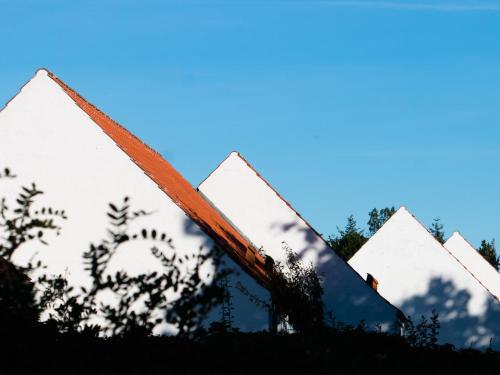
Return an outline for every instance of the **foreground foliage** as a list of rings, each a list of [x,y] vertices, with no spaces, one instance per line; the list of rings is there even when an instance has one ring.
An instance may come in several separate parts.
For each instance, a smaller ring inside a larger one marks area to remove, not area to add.
[[[39,373],[42,368],[44,373],[59,374],[160,374],[263,374],[267,373],[284,374],[330,374],[334,373],[365,374],[406,374],[410,373],[423,374],[465,373],[470,374],[495,373],[500,370],[500,354],[491,352],[482,353],[474,350],[455,351],[448,347],[424,348],[412,347],[398,337],[352,330],[311,335],[291,334],[283,335],[234,333],[202,336],[192,339],[180,337],[151,337],[132,335],[103,339],[80,333],[59,334],[48,326],[40,325],[37,329],[26,332],[1,332],[3,340],[9,344],[3,351],[2,374]]]
[[[221,250],[214,248],[210,250],[201,248],[187,255],[180,255],[175,249],[173,241],[166,233],[153,228],[143,228],[138,231],[131,230],[130,223],[149,214],[143,210],[133,211],[129,200],[126,196],[121,204],[109,204],[107,215],[109,220],[106,237],[91,245],[82,255],[90,286],[75,288],[69,284],[64,276],[47,274],[45,265],[34,256],[26,266],[14,265],[11,261],[19,249],[26,243],[37,242],[41,245],[47,245],[47,232],[58,234],[61,228],[59,223],[67,218],[65,211],[47,207],[36,208],[35,200],[44,193],[33,184],[29,187],[23,186],[12,206],[4,196],[0,201],[0,317],[18,326],[28,325],[45,315],[49,323],[64,333],[90,332],[94,335],[103,334],[115,336],[137,333],[149,335],[159,328],[164,329],[168,325],[182,335],[192,335],[201,329],[203,322],[212,308],[221,303],[224,293],[220,282],[232,272],[224,264]],[[142,241],[146,251],[152,255],[160,271],[129,275],[123,271],[110,271],[109,263],[128,243]],[[2,179],[17,177],[6,168],[0,175]]]
[[[245,334],[231,329],[230,318],[206,331],[201,324],[209,311],[228,295],[222,284],[231,271],[224,268],[216,249],[208,252],[201,249],[191,257],[177,258],[171,238],[161,231],[144,228],[136,233],[130,230],[129,223],[147,214],[143,211],[132,211],[127,197],[121,204],[110,204],[108,212],[109,224],[107,237],[91,245],[83,257],[91,283],[88,289],[74,290],[62,276],[41,276],[36,279],[27,277],[44,268],[40,262],[31,263],[26,267],[17,267],[8,261],[23,244],[34,240],[45,246],[46,232],[60,232],[59,221],[66,219],[66,212],[50,208],[34,209],[35,198],[43,193],[35,186],[23,188],[12,209],[3,198],[0,203],[0,224],[3,234],[0,244],[0,325],[0,334],[3,341],[2,374],[36,372],[88,374],[128,373],[133,374],[152,373],[249,374],[273,372],[278,373],[329,373],[333,371],[355,373],[440,373],[454,371],[478,373],[500,369],[500,354],[487,351],[483,353],[471,350],[454,351],[452,347],[436,345],[440,327],[437,314],[415,323],[407,321],[405,336],[366,332],[363,325],[338,327],[325,322],[321,281],[312,266],[304,265],[286,244],[287,262],[274,264],[270,290],[273,304],[268,307],[277,320],[286,321],[295,333],[267,333]],[[153,245],[148,249],[161,266],[163,271],[130,276],[123,272],[109,272],[108,263],[125,244],[141,240]],[[370,233],[381,226],[395,212],[393,208],[370,212]],[[167,337],[152,336],[154,329],[165,322],[178,327],[179,335]],[[200,270],[209,260],[216,271],[211,285],[205,282]],[[362,234],[351,216],[342,237],[349,233],[357,242]],[[107,304],[98,300],[101,293],[113,293],[118,304]],[[181,298],[168,300],[165,291],[175,290]],[[180,272],[181,264],[192,263],[188,274]],[[94,323],[97,316],[106,322],[106,329]],[[347,249],[353,249],[352,241],[338,242]],[[45,311],[50,318],[41,324],[39,315]],[[0,177],[14,178],[10,171],[5,170]],[[147,309],[136,309],[138,300],[145,305]],[[102,339],[103,331],[111,337]]]

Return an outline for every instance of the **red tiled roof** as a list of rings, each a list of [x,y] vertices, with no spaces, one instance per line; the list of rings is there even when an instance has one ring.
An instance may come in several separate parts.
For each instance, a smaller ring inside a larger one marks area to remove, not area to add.
[[[145,174],[155,182],[161,190],[165,193],[196,223],[213,239],[218,246],[225,250],[228,255],[261,283],[265,285],[268,280],[265,264],[265,260],[251,244],[214,208],[201,196],[177,170],[158,153],[144,143],[81,96],[53,74],[48,71],[48,76],[62,88],[71,98],[130,158],[133,162],[143,170]]]

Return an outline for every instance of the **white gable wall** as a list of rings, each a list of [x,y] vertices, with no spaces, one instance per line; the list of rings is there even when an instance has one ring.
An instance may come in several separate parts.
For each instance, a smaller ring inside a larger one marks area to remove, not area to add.
[[[121,203],[124,196],[130,196],[133,208],[146,210],[152,214],[137,221],[134,229],[154,228],[171,236],[177,253],[191,253],[202,247],[209,248],[214,244],[157,185],[88,117],[44,71],[40,70],[36,75],[8,105],[0,114],[0,167],[7,166],[19,177],[13,180],[2,180],[0,187],[0,196],[7,196],[12,203],[21,186],[34,182],[46,193],[37,200],[38,207],[49,206],[66,210],[68,220],[62,222],[61,235],[48,238],[50,246],[46,247],[37,243],[30,243],[23,247],[15,262],[23,262],[35,252],[39,252],[39,256],[49,267],[48,271],[52,273],[65,273],[73,285],[82,285],[88,283],[88,276],[83,272],[82,253],[88,249],[90,243],[98,241],[106,235],[107,220],[106,213],[109,202]],[[149,253],[149,245],[143,243],[138,246],[128,246],[115,258],[114,267],[133,272],[145,271],[157,268],[157,263]],[[235,314],[245,328],[254,330],[267,327],[268,322],[267,313],[245,304],[243,311],[235,305]],[[268,292],[244,275],[250,289],[259,294]],[[244,314],[250,320],[245,320],[240,314]],[[228,257],[228,261],[238,268]]]
[[[477,250],[473,248],[471,244],[464,239],[459,232],[454,232],[452,236],[445,242],[444,247],[464,265],[478,281],[482,284],[494,295],[498,298],[500,298],[500,273],[490,264],[485,260]]]
[[[365,282],[351,267],[341,260],[319,235],[289,206],[256,173],[237,153],[232,153],[198,188],[225,216],[235,226],[253,243],[256,248],[261,248],[276,261],[285,262],[287,257],[282,244],[283,240],[295,252],[301,255],[305,264],[312,263],[324,280],[326,310],[332,312],[338,320],[346,323],[357,324],[363,319],[370,328],[380,323],[385,330],[389,330],[396,320],[397,310],[375,292]]]
[[[379,292],[392,303],[418,322],[422,314],[429,317],[433,309],[438,312],[441,325],[441,340],[462,347],[473,345],[480,347],[488,346],[491,338],[500,336],[500,309],[496,300],[463,266],[459,261],[455,258],[403,207],[399,209],[369,241],[350,259],[349,264],[363,276],[370,272],[379,282]]]

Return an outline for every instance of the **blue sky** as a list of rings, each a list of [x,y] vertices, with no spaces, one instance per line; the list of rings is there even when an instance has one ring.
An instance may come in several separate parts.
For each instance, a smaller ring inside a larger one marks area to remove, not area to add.
[[[237,1],[20,1],[0,0],[0,102],[4,103],[43,65],[164,155],[196,186],[231,150],[239,150],[318,230],[329,235],[353,213],[364,228],[370,208],[404,204],[428,226],[434,217],[440,217],[448,234],[458,229],[477,246],[482,238],[500,238],[499,188],[500,182],[500,1]]]

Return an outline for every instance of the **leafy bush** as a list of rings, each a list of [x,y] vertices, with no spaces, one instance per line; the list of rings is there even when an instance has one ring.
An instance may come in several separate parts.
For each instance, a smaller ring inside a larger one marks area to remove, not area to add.
[[[267,286],[271,296],[271,303],[262,300],[251,293],[241,284],[237,285],[238,289],[257,305],[267,310],[273,318],[272,329],[276,330],[280,325],[284,330],[291,330],[302,333],[313,333],[324,329],[323,289],[320,278],[317,274],[312,264],[305,266],[299,256],[283,241],[283,249],[286,253],[286,263],[273,262],[269,282]]]
[[[439,319],[439,314],[435,311],[433,311],[431,317],[429,319],[422,315],[421,320],[416,326],[410,317],[405,324],[404,337],[410,346],[424,348],[435,348],[437,345],[440,327]]]
[[[33,282],[28,277],[46,268],[41,262],[30,262],[27,267],[16,267],[8,261],[25,242],[36,241],[46,245],[45,234],[48,230],[59,233],[60,229],[54,218],[66,219],[65,211],[49,208],[34,209],[34,201],[43,193],[33,183],[31,187],[23,187],[14,207],[10,209],[4,197],[0,202],[0,228],[4,234],[0,243],[0,253],[12,274],[24,276],[30,282],[20,281],[20,277],[12,278],[3,277],[0,283],[0,308],[3,304],[5,314],[23,316],[17,310],[24,308],[29,311],[32,320],[36,321],[40,313],[47,312],[50,324],[62,332],[82,332],[105,333],[109,335],[150,334],[161,325],[169,324],[175,326],[181,335],[191,335],[201,329],[202,323],[212,308],[221,302],[224,292],[219,282],[231,273],[223,262],[222,252],[216,248],[208,251],[201,248],[189,255],[180,256],[174,250],[173,240],[165,233],[157,230],[144,228],[137,233],[131,233],[129,226],[131,222],[149,214],[142,210],[132,212],[129,199],[125,198],[120,206],[110,202],[108,212],[109,224],[107,237],[90,247],[83,255],[83,261],[91,282],[90,288],[74,289],[62,275],[50,276],[43,274]],[[145,241],[155,243],[149,250],[161,267],[162,272],[153,272],[130,276],[124,271],[109,273],[109,263],[126,243]],[[7,169],[0,176],[4,178],[16,177]],[[211,275],[206,274],[207,267],[214,269]]]

